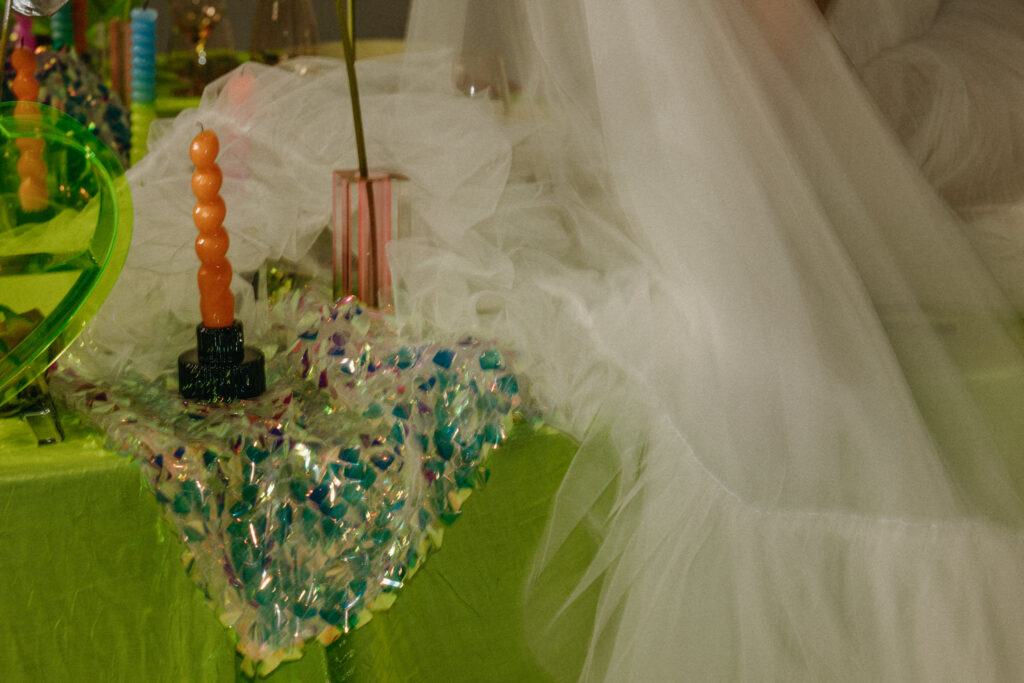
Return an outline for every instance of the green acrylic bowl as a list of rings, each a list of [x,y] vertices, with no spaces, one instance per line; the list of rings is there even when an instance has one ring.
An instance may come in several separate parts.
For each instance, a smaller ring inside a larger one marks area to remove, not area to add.
[[[124,171],[114,154],[79,122],[55,109],[39,104],[40,115],[30,118],[14,116],[15,102],[0,104],[0,303],[0,405],[6,403],[41,373],[70,345],[103,303],[125,262],[131,235],[131,198]],[[47,164],[48,205],[40,211],[23,211],[17,190],[21,182],[17,166],[20,151],[15,141],[24,138],[38,138],[45,142],[44,160]]]

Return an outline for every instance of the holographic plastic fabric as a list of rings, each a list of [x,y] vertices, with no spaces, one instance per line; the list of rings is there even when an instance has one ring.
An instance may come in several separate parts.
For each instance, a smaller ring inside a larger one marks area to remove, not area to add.
[[[501,350],[466,336],[447,343],[406,343],[387,318],[349,299],[332,306],[295,297],[283,301],[272,311],[271,333],[287,343],[263,345],[268,357],[268,390],[261,398],[224,404],[188,402],[177,396],[173,373],[150,383],[129,374],[109,385],[89,375],[72,353],[52,376],[51,386],[74,409],[108,434],[111,445],[139,460],[167,516],[185,541],[187,570],[239,638],[238,647],[251,669],[265,674],[280,661],[298,656],[305,641],[318,636],[325,644],[369,618],[370,610],[389,607],[396,591],[420,565],[432,545],[440,545],[441,524],[455,519],[467,494],[486,479],[485,457],[504,440],[505,422],[520,403],[520,387]]]

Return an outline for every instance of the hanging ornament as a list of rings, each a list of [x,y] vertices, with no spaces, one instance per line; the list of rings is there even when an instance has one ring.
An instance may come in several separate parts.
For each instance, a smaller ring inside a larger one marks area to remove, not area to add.
[[[40,16],[51,16],[63,7],[70,0],[13,0],[13,10],[23,15],[35,17]]]

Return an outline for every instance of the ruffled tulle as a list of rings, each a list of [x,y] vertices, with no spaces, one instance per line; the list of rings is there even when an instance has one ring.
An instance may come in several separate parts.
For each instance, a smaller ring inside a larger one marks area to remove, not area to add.
[[[951,0],[944,2],[884,3],[889,11],[871,11],[870,3],[839,0],[832,9],[829,22],[846,54],[852,59],[869,93],[931,183],[969,223],[968,236],[992,268],[993,274],[1019,307],[1024,303],[1024,256],[1019,243],[1024,230],[1024,166],[1019,162],[1024,154],[1024,8],[1014,0]]]
[[[1024,616],[1007,596],[1018,596],[1022,543],[1021,469],[1015,463],[1022,435],[1013,414],[1024,398],[1024,367],[1015,310],[975,252],[961,223],[908,156],[821,19],[802,3],[779,2],[604,5],[594,2],[504,5],[505,14],[468,13],[456,43],[470,54],[498,23],[504,58],[546,124],[515,149],[530,173],[512,177],[496,216],[479,229],[513,267],[513,285],[465,280],[498,314],[486,320],[532,355],[541,396],[567,409],[563,424],[585,441],[561,488],[528,592],[537,650],[557,677],[620,680],[997,680],[1020,675],[1021,660],[1010,649],[1024,628]],[[432,274],[416,267],[398,244],[394,254],[415,301],[432,296]],[[450,321],[474,319],[465,299],[433,297]],[[419,4],[410,30],[430,32],[444,8]],[[529,226],[547,226],[546,240]]]
[[[187,110],[172,121],[158,121],[151,130],[148,155],[128,172],[135,210],[133,243],[123,274],[84,340],[110,373],[129,365],[151,377],[174,365],[177,352],[189,346],[199,314],[192,210],[195,200],[189,188],[192,167],[187,154],[189,142],[202,127],[215,129],[221,140],[220,164],[225,177],[222,193],[228,208],[225,226],[231,240],[229,255],[235,274],[231,287],[239,304],[238,318],[252,325],[255,321],[253,275],[264,263],[283,261],[320,271],[330,262],[329,248],[318,254],[312,246],[330,224],[332,171],[357,167],[345,71],[336,60],[309,58],[277,69],[250,62],[206,88],[199,109]],[[403,66],[387,62],[360,64],[364,117],[378,124],[368,127],[368,149],[376,165],[408,176],[417,213],[430,217],[455,241],[467,227],[494,210],[511,158],[509,142],[499,133],[488,102],[462,98],[450,83],[451,58],[433,55]]]

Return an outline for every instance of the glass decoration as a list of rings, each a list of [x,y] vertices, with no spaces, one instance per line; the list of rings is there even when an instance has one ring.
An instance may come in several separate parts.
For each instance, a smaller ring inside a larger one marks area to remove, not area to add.
[[[13,0],[13,10],[21,14],[28,16],[47,16],[52,15],[68,3],[68,0]]]
[[[258,0],[254,16],[250,52],[253,59],[270,65],[296,56],[316,54],[319,38],[318,25],[310,0]]]
[[[0,406],[9,402],[36,379],[75,338],[99,308],[111,288],[126,258],[131,230],[131,203],[123,170],[114,153],[74,119],[53,108],[36,104],[33,115],[15,114],[16,108],[26,103],[0,103],[0,280]],[[25,205],[18,193],[24,182],[17,164],[23,148],[41,147],[46,170],[42,181],[48,188],[41,205]]]
[[[205,83],[204,74],[208,74],[210,70],[208,66],[209,58],[207,50],[210,35],[215,26],[223,20],[227,4],[227,0],[170,0],[170,7],[177,33],[187,37],[191,47],[190,69],[192,77],[192,84],[188,94],[195,96],[201,94]]]
[[[380,172],[370,172],[367,177],[361,176],[358,170],[338,170],[333,173],[333,200],[332,229],[334,298],[339,299],[352,294],[373,308],[392,309],[395,303],[394,292],[386,249],[389,241],[406,233],[409,212],[403,186],[408,182],[404,176]]]

